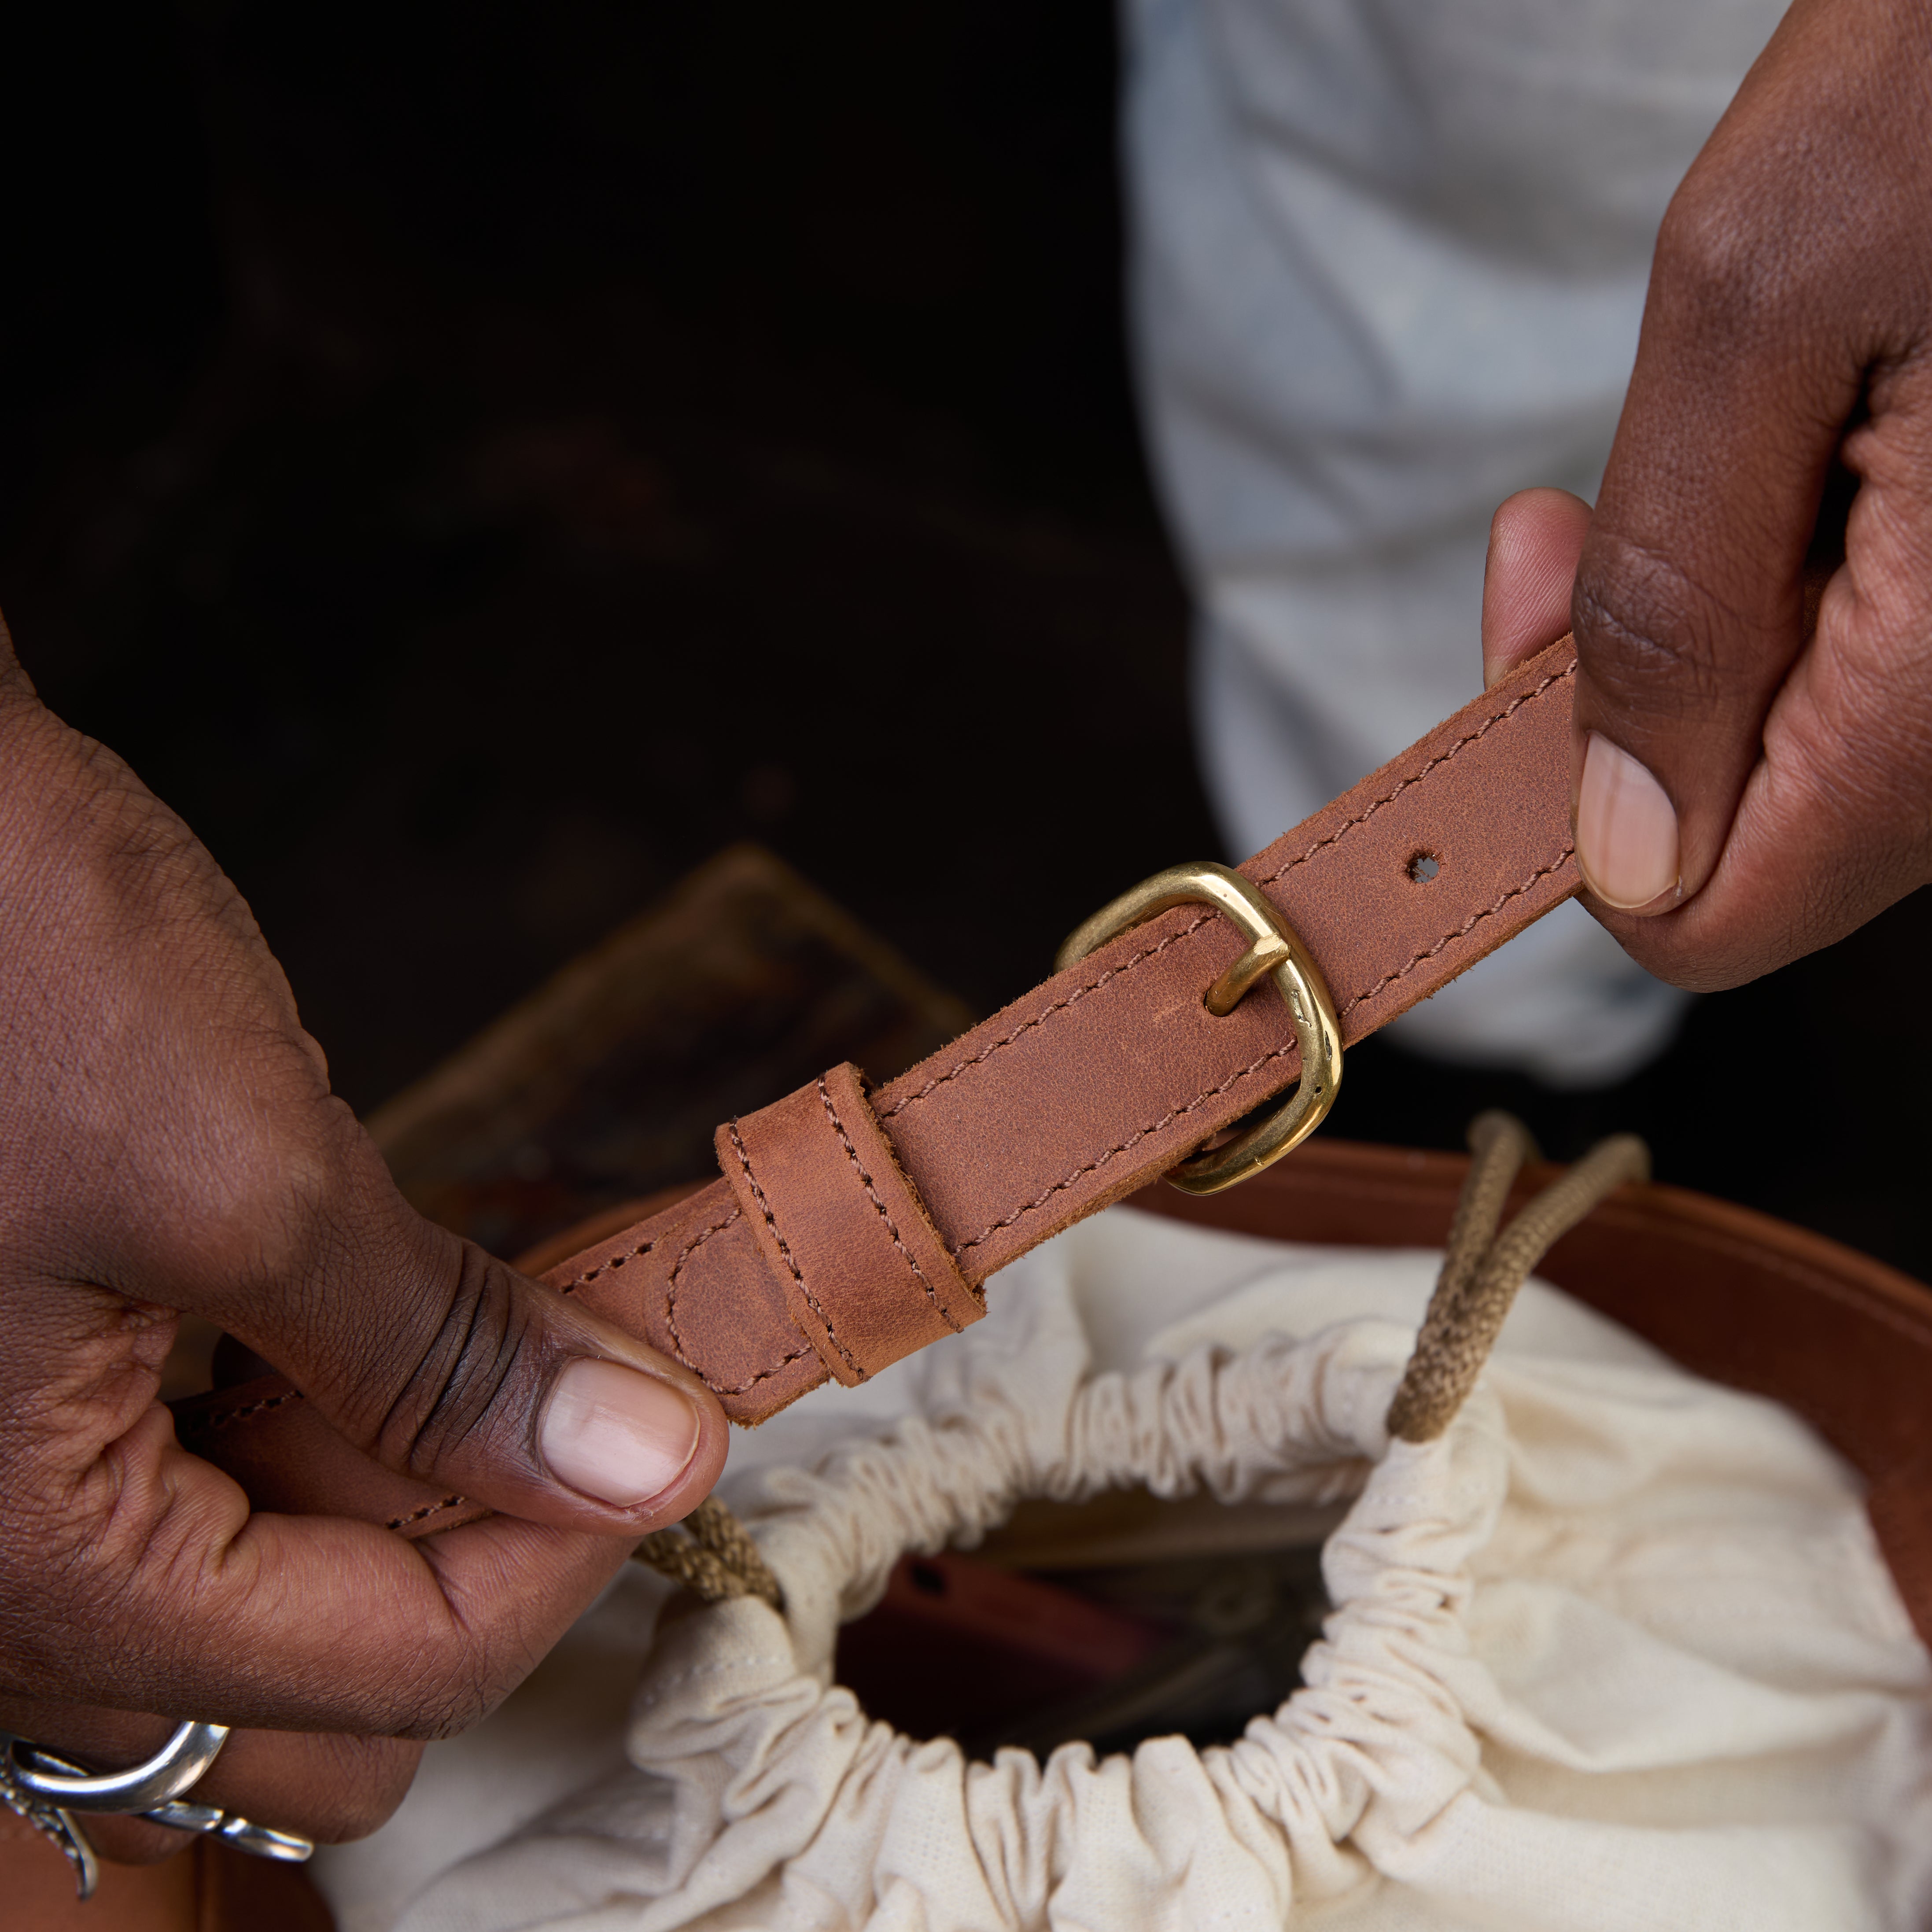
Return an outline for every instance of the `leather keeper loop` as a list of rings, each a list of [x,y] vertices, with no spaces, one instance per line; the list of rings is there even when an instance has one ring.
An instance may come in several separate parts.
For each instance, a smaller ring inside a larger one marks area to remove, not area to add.
[[[982,1316],[984,1302],[965,1282],[934,1227],[865,1095],[860,1070],[848,1063],[772,1106],[719,1127],[715,1139],[721,1167],[768,1264],[784,1287],[791,1316],[836,1380],[849,1386]]]

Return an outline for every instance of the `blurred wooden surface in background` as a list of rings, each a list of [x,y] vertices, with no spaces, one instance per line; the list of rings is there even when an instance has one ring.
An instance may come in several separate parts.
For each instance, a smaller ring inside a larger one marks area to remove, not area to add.
[[[424,1214],[500,1254],[514,1256],[569,1225],[612,1204],[715,1172],[712,1135],[720,1121],[774,1101],[835,1064],[852,1060],[879,1082],[892,1077],[970,1026],[973,1015],[767,850],[746,843],[728,849],[690,874],[668,897],[619,928],[371,1116],[368,1124],[407,1198]]]

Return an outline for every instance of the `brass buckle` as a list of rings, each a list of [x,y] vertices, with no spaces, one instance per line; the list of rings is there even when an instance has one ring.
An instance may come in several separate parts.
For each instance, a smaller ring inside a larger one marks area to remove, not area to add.
[[[1225,1018],[1262,977],[1271,975],[1291,1017],[1301,1055],[1300,1080],[1294,1093],[1274,1112],[1224,1146],[1194,1154],[1165,1176],[1169,1183],[1188,1195],[1208,1196],[1238,1185],[1287,1154],[1315,1130],[1334,1105],[1341,1081],[1342,1056],[1337,1016],[1322,971],[1271,902],[1245,877],[1226,866],[1206,862],[1172,867],[1150,877],[1089,917],[1064,941],[1055,959],[1055,970],[1064,970],[1118,935],[1180,904],[1201,902],[1224,914],[1250,942],[1246,949],[1218,978],[1203,998],[1209,1012]]]

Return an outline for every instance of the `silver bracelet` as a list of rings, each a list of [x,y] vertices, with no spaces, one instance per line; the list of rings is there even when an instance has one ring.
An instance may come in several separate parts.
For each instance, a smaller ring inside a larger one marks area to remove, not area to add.
[[[184,1796],[211,1767],[230,1733],[226,1726],[190,1721],[180,1724],[158,1752],[142,1763],[118,1773],[94,1774],[16,1735],[0,1732],[0,1802],[33,1825],[58,1847],[74,1870],[78,1895],[84,1900],[94,1892],[99,1874],[98,1856],[76,1814],[136,1816],[172,1829],[215,1835],[244,1852],[286,1862],[305,1861],[314,1850],[312,1840],[260,1825],[217,1807],[189,1802]]]

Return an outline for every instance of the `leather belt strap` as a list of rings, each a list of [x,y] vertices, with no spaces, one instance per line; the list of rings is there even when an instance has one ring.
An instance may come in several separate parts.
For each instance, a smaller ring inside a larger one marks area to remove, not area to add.
[[[983,1300],[964,1280],[898,1161],[892,1144],[865,1096],[860,1070],[848,1064],[832,1070],[809,1088],[716,1131],[716,1147],[725,1180],[771,1273],[783,1285],[790,1318],[836,1380],[849,1385],[983,1315]]]
[[[1211,908],[1184,905],[1113,940],[869,1096],[849,1066],[718,1132],[723,1179],[547,1273],[544,1281],[692,1366],[740,1424],[760,1422],[830,1376],[850,1384],[982,1314],[980,1283],[1048,1236],[1136,1190],[1297,1078],[1299,1061],[1290,1021],[1273,991],[1258,988],[1224,1018],[1208,1013],[1202,995],[1246,944]],[[1277,905],[1326,974],[1347,1043],[1355,1042],[1437,989],[1576,891],[1568,784],[1575,656],[1568,639],[1544,652],[1240,869]],[[258,1469],[291,1456],[305,1406],[285,1382],[268,1379],[183,1405],[182,1439],[212,1460]],[[455,1520],[420,1499],[424,1531]]]

